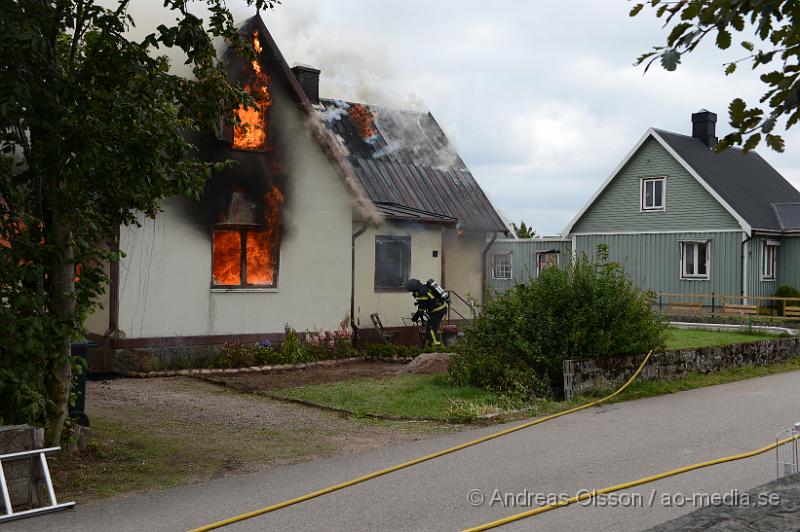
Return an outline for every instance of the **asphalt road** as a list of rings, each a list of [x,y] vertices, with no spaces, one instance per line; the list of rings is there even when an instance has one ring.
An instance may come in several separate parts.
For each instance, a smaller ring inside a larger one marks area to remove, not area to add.
[[[528,499],[535,507],[539,496],[571,496],[583,489],[599,488],[701,461],[746,451],[771,443],[776,433],[800,420],[800,371],[590,409],[282,510],[227,527],[228,531],[261,530],[457,530],[526,510]],[[0,526],[4,530],[125,531],[185,530],[294,497],[501,429],[495,426],[366,453],[275,469],[265,473],[245,475],[81,506],[74,510]],[[571,506],[506,526],[502,530],[574,531],[632,531],[645,529],[694,510],[693,494],[731,494],[758,486],[775,478],[775,453],[708,468],[623,492],[626,497],[590,506]]]

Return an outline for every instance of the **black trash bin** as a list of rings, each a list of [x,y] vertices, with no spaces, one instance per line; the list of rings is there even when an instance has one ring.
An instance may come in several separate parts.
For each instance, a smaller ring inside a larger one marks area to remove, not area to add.
[[[76,395],[76,399],[75,404],[70,407],[69,416],[79,425],[86,427],[90,425],[89,419],[85,411],[86,381],[88,370],[88,350],[98,346],[97,342],[89,341],[73,342],[71,345],[71,355],[78,358],[78,364],[81,368],[79,373],[73,376],[71,392]]]

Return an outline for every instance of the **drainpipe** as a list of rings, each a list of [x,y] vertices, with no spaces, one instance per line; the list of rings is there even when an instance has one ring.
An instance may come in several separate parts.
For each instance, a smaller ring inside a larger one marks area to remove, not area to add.
[[[742,271],[741,284],[740,294],[742,298],[742,304],[745,304],[745,298],[747,294],[746,290],[747,284],[747,255],[746,250],[748,242],[753,238],[752,234],[742,241],[741,248]]]
[[[491,247],[497,239],[497,234],[498,233],[494,232],[491,239],[482,253],[482,279],[481,304],[484,305],[485,303],[486,287],[486,261],[488,252]]]
[[[358,327],[355,318],[355,275],[356,253],[356,239],[364,233],[367,229],[367,225],[365,223],[362,228],[352,234],[351,249],[351,287],[350,310],[351,326],[353,333],[352,343],[354,348],[357,348],[358,336]]]

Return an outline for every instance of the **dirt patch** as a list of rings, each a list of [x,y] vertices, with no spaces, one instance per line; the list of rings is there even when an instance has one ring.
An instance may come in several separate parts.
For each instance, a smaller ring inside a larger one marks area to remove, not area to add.
[[[283,372],[253,373],[209,376],[203,379],[210,382],[227,386],[243,392],[260,392],[307,385],[323,384],[361,378],[380,378],[394,376],[400,372],[406,364],[396,362],[366,361],[337,366],[331,366],[313,367],[302,370],[290,370]]]
[[[336,414],[251,394],[246,394],[197,379],[178,377],[153,379],[122,379],[87,383],[87,412],[93,425],[88,452],[56,456],[51,465],[60,498],[80,501],[163,488],[237,473],[266,470],[276,466],[372,449],[429,436],[458,430],[458,427],[434,423],[394,422],[347,418]],[[371,376],[381,373],[379,365],[367,364]],[[382,371],[398,370],[399,364],[385,364]]]
[[[447,372],[450,362],[451,354],[447,353],[423,353],[401,369],[402,373],[422,375],[438,374]]]

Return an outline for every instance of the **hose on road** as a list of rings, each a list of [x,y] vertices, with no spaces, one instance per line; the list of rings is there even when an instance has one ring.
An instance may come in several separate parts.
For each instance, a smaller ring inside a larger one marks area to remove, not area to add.
[[[784,444],[789,443],[800,438],[800,435],[794,435],[764,447],[751,451],[695,464],[635,480],[600,489],[584,492],[577,496],[530,510],[464,530],[463,532],[481,532],[502,526],[520,520],[547,512],[602,495],[622,490],[707,467],[729,462],[753,457],[770,451]]]
[[[259,509],[202,526],[189,532],[203,532],[219,528],[304,502],[317,497],[333,492],[431,460],[449,454],[492,440],[496,439],[527,428],[573,413],[599,405],[617,396],[629,386],[638,376],[652,355],[652,349],[633,374],[624,384],[611,394],[602,398],[570,409],[520,424],[510,428],[427,455],[387,468],[383,469],[291,499]]]

